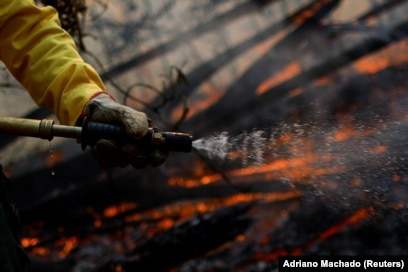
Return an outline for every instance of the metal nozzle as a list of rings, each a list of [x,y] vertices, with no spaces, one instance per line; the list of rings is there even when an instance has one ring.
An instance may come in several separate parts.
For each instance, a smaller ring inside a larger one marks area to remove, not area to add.
[[[164,137],[164,145],[169,148],[168,149],[172,151],[185,152],[191,152],[192,148],[192,144],[193,138],[191,135],[183,133],[173,132],[163,132],[162,134],[161,132],[163,139]]]
[[[188,134],[175,132],[163,132],[157,131],[152,128],[149,128],[148,133],[141,139],[136,141],[140,141],[146,145],[159,146],[169,151],[184,152],[190,152],[192,149],[192,136]],[[87,145],[94,145],[98,139],[112,139],[120,142],[135,141],[135,140],[128,137],[124,129],[120,127],[108,124],[95,122],[89,122],[85,120],[82,130],[81,141],[84,149]]]

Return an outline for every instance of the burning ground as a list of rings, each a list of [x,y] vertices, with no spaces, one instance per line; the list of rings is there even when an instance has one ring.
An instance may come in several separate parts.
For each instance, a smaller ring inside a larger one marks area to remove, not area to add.
[[[346,1],[322,1],[293,1],[282,9],[283,1],[241,1],[229,9],[224,6],[208,24],[184,33],[200,46],[200,38],[235,26],[241,18],[267,17],[275,11],[282,11],[276,18],[259,22],[263,27],[218,51],[217,55],[204,58],[186,73],[190,86],[181,86],[175,100],[166,103],[161,109],[163,114],[177,120],[183,114],[187,115],[179,129],[211,143],[213,137],[226,137],[227,147],[223,156],[199,151],[188,154],[171,154],[167,162],[159,169],[101,171],[87,152],[68,159],[62,159],[72,145],[66,143],[53,147],[55,161],[51,161],[48,153],[30,160],[31,165],[46,165],[34,171],[16,176],[11,184],[22,218],[22,244],[31,255],[34,271],[266,271],[276,269],[278,257],[284,255],[407,255],[408,242],[406,226],[408,219],[408,166],[406,136],[408,131],[407,98],[408,45],[406,39],[408,1],[362,1],[357,7]],[[172,52],[178,40],[168,40],[168,47],[157,48],[167,52]],[[183,113],[183,99],[188,99],[191,110]],[[25,163],[7,166],[11,174]],[[225,76],[226,70],[236,68],[233,74]],[[160,104],[160,97],[150,102]],[[145,58],[154,58],[148,51]]]

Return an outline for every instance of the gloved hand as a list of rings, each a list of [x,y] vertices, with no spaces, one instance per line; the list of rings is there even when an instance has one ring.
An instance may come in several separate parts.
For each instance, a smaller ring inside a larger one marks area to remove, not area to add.
[[[137,140],[144,136],[148,132],[148,128],[152,126],[151,121],[145,113],[137,111],[129,107],[116,103],[109,94],[101,93],[93,98],[85,105],[83,113],[88,118],[93,121],[123,126],[129,137],[136,140],[131,142],[125,143],[118,143],[112,140],[101,139],[95,145],[91,147],[91,152],[103,168],[124,167],[131,165],[136,168],[143,168],[148,165],[157,166],[163,163],[167,159],[168,152],[158,147],[151,150]]]

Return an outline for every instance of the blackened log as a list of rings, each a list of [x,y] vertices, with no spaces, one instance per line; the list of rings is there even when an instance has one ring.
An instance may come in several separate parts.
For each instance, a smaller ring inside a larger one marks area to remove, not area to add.
[[[231,240],[238,235],[244,233],[250,226],[252,221],[246,214],[251,205],[245,204],[237,204],[239,205],[228,207],[222,207],[214,212],[195,217],[180,225],[175,227],[170,230],[140,242],[135,249],[125,255],[119,256],[110,260],[96,271],[98,272],[109,271],[116,271],[115,267],[119,266],[123,268],[123,271],[161,271],[175,267],[187,260],[201,256],[207,252],[218,247]]]
[[[404,207],[399,210],[386,208],[381,210],[375,210],[374,219],[367,220],[356,226],[351,226],[336,235],[332,236],[304,252],[304,255],[318,254],[319,252],[323,252],[328,255],[352,255],[356,256],[361,255],[369,256],[394,255],[408,255],[408,229],[406,228],[408,208]]]
[[[43,261],[34,257],[30,257],[30,262],[29,271],[32,272],[57,272],[55,271],[62,272],[70,272],[74,271],[72,269],[75,265],[75,261],[71,259],[65,259],[57,261]]]
[[[27,206],[20,210],[22,222],[25,226],[29,226],[34,223],[40,221],[44,222],[46,227],[42,239],[43,243],[47,243],[57,240],[63,236],[69,236],[78,233],[85,235],[91,233],[107,231],[122,227],[125,225],[137,225],[150,220],[146,218],[139,222],[124,222],[122,219],[127,216],[169,204],[178,201],[206,199],[213,199],[231,196],[241,193],[240,191],[228,184],[223,184],[202,186],[194,188],[174,187],[145,187],[138,185],[133,182],[132,187],[126,186],[119,188],[116,194],[120,196],[117,202],[112,201],[112,192],[111,188],[108,184],[98,183],[89,185],[86,190],[83,188],[77,191],[67,192],[67,194],[58,196],[54,199],[50,199],[36,205]],[[91,207],[94,212],[101,215],[106,207],[117,204],[125,201],[133,201],[138,204],[135,208],[119,214],[115,217],[105,218],[101,216],[101,228],[94,229],[95,217],[87,211],[87,207]],[[261,181],[243,184],[244,188],[251,188],[247,193],[257,193],[280,192],[285,193],[292,190],[288,185],[281,182],[268,182]],[[58,231],[59,227],[63,227],[66,231],[62,232]]]

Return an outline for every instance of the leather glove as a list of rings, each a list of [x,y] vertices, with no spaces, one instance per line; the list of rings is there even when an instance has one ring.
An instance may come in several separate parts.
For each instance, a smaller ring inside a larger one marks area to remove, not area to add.
[[[112,140],[108,140],[102,139],[97,141],[95,145],[91,147],[91,152],[103,168],[124,167],[131,165],[138,169],[146,167],[148,165],[157,166],[163,163],[167,159],[168,152],[160,147],[152,147],[137,141],[144,136],[152,125],[151,121],[145,113],[137,111],[131,108],[115,102],[109,94],[101,93],[93,98],[85,105],[83,114],[92,121],[119,125],[123,127],[130,138],[136,140],[124,143],[119,143]]]

